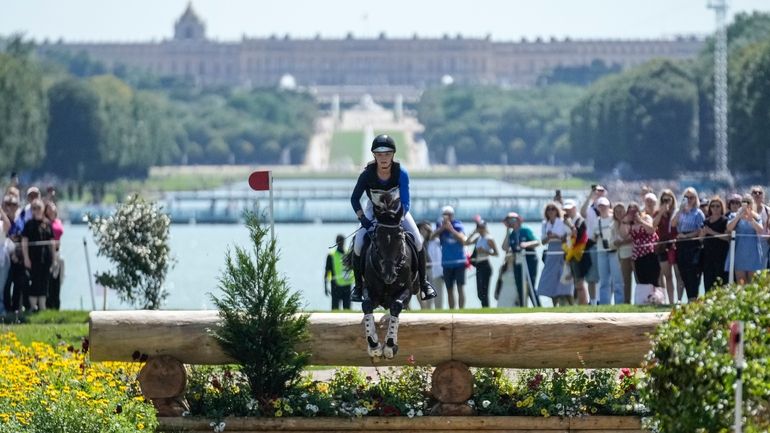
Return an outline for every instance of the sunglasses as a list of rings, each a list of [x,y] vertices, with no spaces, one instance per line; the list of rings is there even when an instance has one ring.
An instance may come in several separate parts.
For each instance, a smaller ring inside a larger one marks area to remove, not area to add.
[[[689,200],[695,199],[695,196],[689,195],[685,195],[684,197]]]
[[[747,201],[748,200],[740,202],[743,204],[750,205],[751,203],[751,201]]]
[[[751,192],[752,195],[756,195],[756,196],[764,194],[763,193],[763,191],[760,191],[756,190]]]
[[[709,205],[711,209],[712,208],[720,208],[722,207],[721,204],[717,203],[714,203]]]

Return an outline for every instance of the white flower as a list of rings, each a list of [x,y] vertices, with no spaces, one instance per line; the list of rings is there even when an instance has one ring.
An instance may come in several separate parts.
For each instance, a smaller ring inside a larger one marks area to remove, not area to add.
[[[410,418],[413,418],[415,415],[415,411],[412,409],[411,409],[407,412],[407,416]]]
[[[488,406],[492,403],[488,400],[484,400],[482,403],[482,407],[485,408],[490,407]]]
[[[472,400],[468,400],[467,404],[470,406],[473,406],[471,407],[475,406],[475,404],[474,400],[470,399]]]
[[[424,415],[423,414],[422,410],[418,410],[416,413],[416,416],[420,417]]]

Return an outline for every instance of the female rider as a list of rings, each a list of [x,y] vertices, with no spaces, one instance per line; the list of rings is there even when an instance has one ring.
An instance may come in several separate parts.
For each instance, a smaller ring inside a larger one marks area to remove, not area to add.
[[[412,234],[418,254],[418,263],[419,279],[422,293],[421,300],[427,300],[436,297],[436,293],[426,277],[426,261],[423,243],[416,224],[409,211],[410,204],[409,179],[407,172],[394,159],[396,148],[395,141],[389,135],[381,134],[374,138],[371,148],[375,161],[368,164],[359,177],[356,185],[351,196],[351,204],[363,229],[356,233],[354,248],[353,268],[355,277],[355,284],[351,297],[352,302],[363,302],[363,249],[366,232],[374,225],[374,217],[372,196],[384,193],[398,187],[403,216],[401,223],[404,230]],[[369,199],[366,203],[366,209],[362,209],[361,198],[365,192]]]

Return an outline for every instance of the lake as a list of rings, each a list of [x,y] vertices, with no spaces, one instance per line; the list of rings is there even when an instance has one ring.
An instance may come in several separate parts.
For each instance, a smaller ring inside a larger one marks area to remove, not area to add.
[[[248,247],[248,232],[243,225],[195,225],[173,224],[171,228],[171,251],[177,265],[169,272],[167,282],[168,296],[164,309],[212,309],[211,295],[219,293],[218,278],[221,274],[227,250],[236,245]],[[307,310],[330,310],[330,299],[323,294],[323,277],[326,255],[337,234],[350,235],[358,226],[354,224],[320,224],[276,224],[276,235],[281,256],[278,268],[285,276],[292,289],[300,292]],[[92,273],[108,270],[111,263],[103,257],[96,257],[96,247],[87,226],[66,224],[60,252],[66,263],[65,274],[61,296],[63,309],[91,309],[91,297],[89,290],[83,240],[87,241]],[[471,308],[482,306],[476,295],[475,270],[470,268],[467,273],[466,298],[466,307]],[[499,247],[506,229],[500,222],[490,221],[489,228]],[[132,306],[121,304],[114,294],[108,295],[108,307],[112,309],[124,309]],[[503,257],[492,257],[492,263],[495,270],[492,280],[493,284]],[[95,301],[98,309],[102,307],[102,290],[97,290]],[[475,226],[473,222],[465,222],[467,232],[472,231]],[[539,224],[528,224],[537,235],[540,231]],[[550,305],[549,299],[543,298],[545,304]],[[355,309],[360,309],[360,304],[353,304]]]

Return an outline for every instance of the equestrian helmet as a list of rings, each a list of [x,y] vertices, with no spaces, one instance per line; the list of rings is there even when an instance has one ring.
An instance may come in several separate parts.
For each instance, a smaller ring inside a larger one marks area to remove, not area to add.
[[[396,152],[396,147],[395,142],[392,137],[386,134],[381,134],[374,138],[371,147],[371,151],[375,153],[382,152]]]

